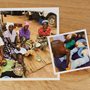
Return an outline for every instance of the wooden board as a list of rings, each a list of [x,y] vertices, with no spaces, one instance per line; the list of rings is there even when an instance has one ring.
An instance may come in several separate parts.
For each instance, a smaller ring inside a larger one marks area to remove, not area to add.
[[[24,61],[27,69],[29,72],[33,72],[31,73],[38,71],[36,70],[44,69],[42,68],[49,64],[51,64],[51,59],[49,53],[50,52],[44,51],[38,50],[40,51],[36,51],[34,55],[34,56],[29,57],[31,56],[27,57],[25,57]],[[36,60],[38,59],[39,56],[41,59],[40,61]]]

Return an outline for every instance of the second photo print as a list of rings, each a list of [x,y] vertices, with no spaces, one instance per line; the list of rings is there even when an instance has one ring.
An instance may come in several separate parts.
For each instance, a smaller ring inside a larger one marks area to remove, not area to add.
[[[48,37],[49,45],[51,53],[53,68],[54,68],[54,72],[55,74],[59,73],[63,73],[68,72],[79,70],[87,68],[90,68],[90,59],[89,46],[87,36],[86,30],[84,29],[82,30],[76,31],[62,34],[58,35],[50,36]]]

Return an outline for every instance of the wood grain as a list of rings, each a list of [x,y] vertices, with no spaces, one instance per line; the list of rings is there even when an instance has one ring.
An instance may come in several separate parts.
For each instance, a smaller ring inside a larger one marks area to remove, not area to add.
[[[90,26],[90,0],[57,0],[53,1],[49,0],[45,1],[46,0],[36,0],[38,1],[30,0],[6,0],[8,1],[2,0],[4,1],[0,1],[0,7],[5,7],[3,8],[8,7],[43,7],[50,6],[48,7],[55,6],[60,7],[60,12],[61,10],[60,15],[61,15],[60,20],[61,21],[60,24],[61,24],[60,27],[60,31],[61,33],[65,32],[72,31],[84,28],[86,28],[88,33],[89,41],[90,43],[90,30],[89,32]],[[50,90],[90,90],[90,69],[86,70],[84,70],[70,73],[64,74],[61,75],[61,80],[59,81],[30,81],[24,82],[26,81],[12,82],[14,81],[10,82],[2,82],[1,80],[0,85],[0,90],[31,90],[47,90],[45,89]]]

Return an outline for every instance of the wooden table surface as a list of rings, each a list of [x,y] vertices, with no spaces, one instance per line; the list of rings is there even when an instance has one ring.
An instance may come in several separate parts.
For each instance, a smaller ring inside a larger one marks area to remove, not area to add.
[[[35,1],[33,0],[2,0],[2,1],[0,0],[0,7],[5,7],[3,8],[8,7],[44,7],[48,6],[51,7],[55,6],[60,7],[60,16],[61,14],[60,21],[60,31],[61,33],[71,31],[77,30],[81,29],[86,28],[88,33],[89,41],[90,43],[90,33],[89,31],[90,27],[89,23],[90,25],[90,0],[54,0],[56,1],[46,0],[48,1],[40,0]],[[0,84],[0,90],[47,90],[45,89],[50,90],[90,90],[90,69],[86,70],[84,70],[70,73],[64,74],[61,75],[61,80],[59,81],[17,81],[19,82],[15,81],[5,82],[1,81]]]

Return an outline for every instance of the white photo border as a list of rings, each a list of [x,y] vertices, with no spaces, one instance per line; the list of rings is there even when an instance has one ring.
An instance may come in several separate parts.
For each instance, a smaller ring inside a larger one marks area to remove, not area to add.
[[[56,78],[0,78],[0,81],[44,81],[42,80],[47,81],[49,81],[47,80],[52,81],[56,81],[60,80],[60,73],[59,75],[58,73]]]
[[[39,10],[41,10],[42,8],[42,10],[55,9],[57,10],[57,27],[56,31],[57,29],[56,34],[59,34],[60,29],[59,28],[59,14],[60,10],[59,12],[59,7],[30,7],[28,8],[0,8],[0,11],[30,11],[28,10],[32,11],[36,10],[34,11]],[[60,80],[60,76],[61,75],[57,74],[57,77],[53,78],[31,78],[33,77],[29,78],[0,78],[0,81],[24,81],[22,80],[26,81],[30,80],[31,81],[35,81],[40,80],[38,81],[49,80]],[[52,61],[52,60],[51,59],[51,61]],[[53,74],[54,74],[54,73],[53,72]]]
[[[64,73],[76,71],[85,69],[89,69],[90,67],[90,66],[85,67],[77,69],[69,70],[68,71],[56,72],[54,61],[54,60],[53,56],[50,42],[50,38],[52,38],[56,36],[59,36],[69,34],[81,32],[84,32],[85,33],[85,37],[87,42],[87,46],[89,54],[90,57],[90,55],[89,42],[88,40],[87,33],[86,29],[81,29],[83,30],[80,30],[69,32],[56,35],[50,36],[48,36],[48,40],[50,51],[51,56],[52,60],[53,70],[55,75],[62,74]]]

